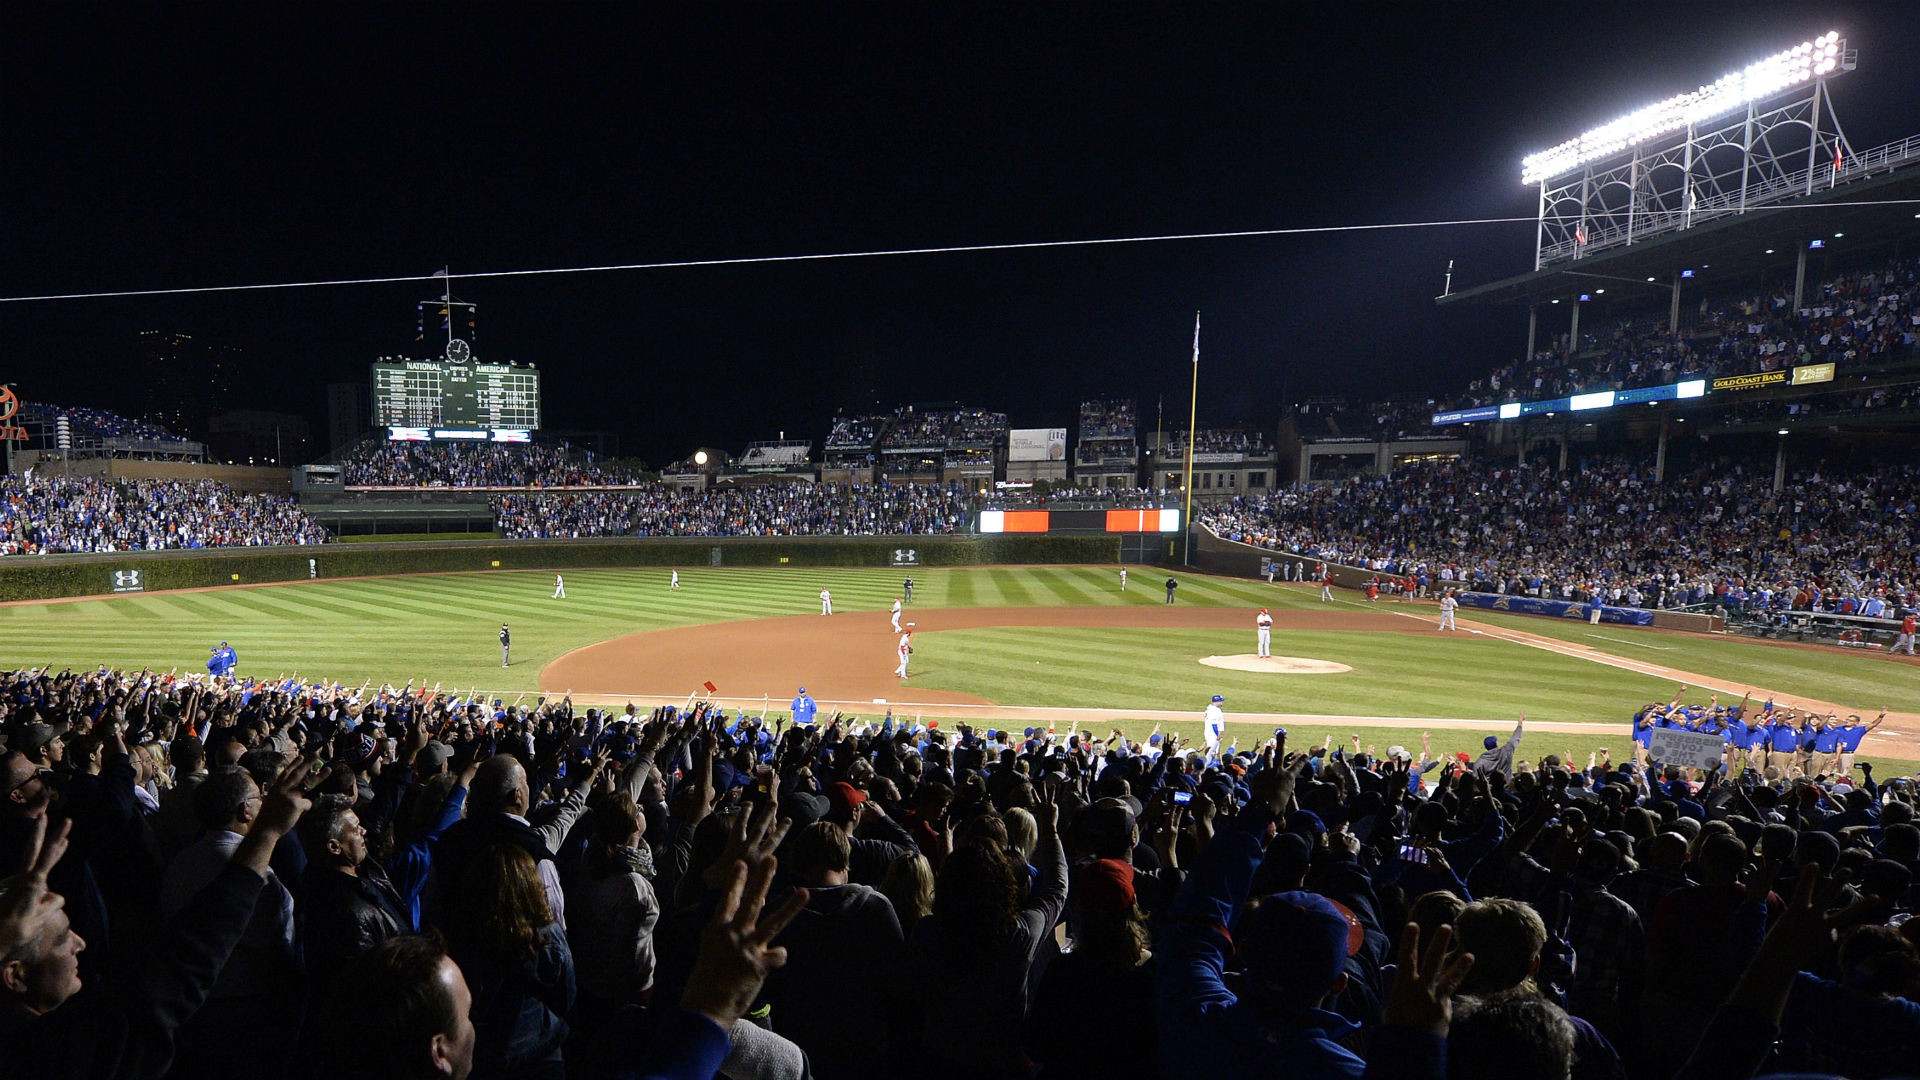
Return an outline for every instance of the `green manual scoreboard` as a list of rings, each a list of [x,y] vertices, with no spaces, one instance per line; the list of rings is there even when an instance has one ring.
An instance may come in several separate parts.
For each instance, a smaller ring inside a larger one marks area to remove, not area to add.
[[[478,363],[464,340],[454,339],[442,359],[375,362],[371,367],[373,419],[375,426],[418,428],[460,428],[534,430],[541,428],[539,370],[530,366]]]

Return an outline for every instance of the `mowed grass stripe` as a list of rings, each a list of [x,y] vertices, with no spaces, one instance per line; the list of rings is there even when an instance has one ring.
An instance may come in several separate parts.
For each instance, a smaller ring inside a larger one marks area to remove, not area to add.
[[[1107,606],[1115,603],[1117,594],[1096,594],[1082,572],[1070,570],[1036,569],[1030,572],[1036,587],[1044,590],[1058,604],[1072,606]]]

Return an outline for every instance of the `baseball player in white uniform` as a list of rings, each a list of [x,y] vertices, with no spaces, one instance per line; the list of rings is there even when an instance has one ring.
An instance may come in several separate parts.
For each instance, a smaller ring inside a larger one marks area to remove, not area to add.
[[[556,587],[552,598],[557,599],[565,598],[566,597],[562,575],[556,573]]]
[[[892,630],[896,633],[902,632],[900,622],[902,611],[902,602],[900,598],[896,597],[892,605],[891,612]]]
[[[1215,694],[1205,712],[1204,721],[1204,736],[1209,758],[1217,758],[1224,731],[1223,695]]]
[[[1450,631],[1457,630],[1455,623],[1455,614],[1458,603],[1453,593],[1450,591],[1445,593],[1440,601],[1440,620],[1438,629],[1442,631]]]
[[[1331,591],[1331,574],[1325,563],[1320,563],[1317,571],[1321,587],[1320,601],[1325,602],[1331,602],[1333,598]]]
[[[1119,572],[1120,591],[1125,592],[1127,583],[1128,573],[1126,568],[1122,567]]]
[[[1261,658],[1271,658],[1271,629],[1273,621],[1269,611],[1263,608],[1256,617],[1257,651],[1257,656]]]
[[[820,593],[821,607],[821,615],[829,615],[833,614],[831,596],[830,591],[823,588]]]
[[[671,571],[670,582],[670,589],[677,590],[681,588],[679,577],[677,569]]]
[[[911,631],[902,633],[898,643],[897,650],[899,663],[896,673],[899,678],[904,679],[908,677],[908,666],[909,658],[912,652],[911,643]]]

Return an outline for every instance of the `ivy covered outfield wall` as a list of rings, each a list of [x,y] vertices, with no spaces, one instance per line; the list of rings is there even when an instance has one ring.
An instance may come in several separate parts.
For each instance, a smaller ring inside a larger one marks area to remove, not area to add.
[[[1120,560],[1120,537],[1039,535],[821,538],[627,538],[579,540],[445,541],[121,553],[106,555],[8,556],[0,559],[0,600],[37,599],[328,578],[444,572],[642,567],[777,566],[903,567],[1002,564],[1114,564]]]

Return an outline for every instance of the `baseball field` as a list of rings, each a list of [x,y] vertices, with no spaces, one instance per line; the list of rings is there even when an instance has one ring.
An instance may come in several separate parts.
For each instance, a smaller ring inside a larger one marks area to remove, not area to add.
[[[1476,749],[1486,733],[1506,733],[1522,711],[1530,723],[1521,756],[1627,754],[1629,714],[1688,685],[1687,700],[1738,700],[1742,694],[1889,719],[1860,755],[1887,776],[1920,769],[1920,664],[1886,655],[1463,611],[1458,632],[1440,633],[1432,603],[1366,602],[1350,591],[1322,603],[1315,589],[1178,572],[1177,603],[1165,604],[1164,573],[1136,567],[1124,593],[1113,567],[916,568],[914,599],[901,618],[914,632],[909,680],[894,678],[897,640],[888,612],[905,572],[897,569],[682,569],[680,590],[669,589],[667,569],[569,571],[565,599],[552,599],[552,572],[503,572],[338,580],[0,605],[0,647],[9,666],[102,664],[202,672],[209,647],[231,641],[243,675],[426,684],[509,699],[569,693],[581,704],[684,702],[690,695],[719,698],[730,707],[778,712],[802,684],[829,710],[970,722],[982,727],[1118,728],[1139,736],[1156,726],[1197,740],[1199,716],[1211,694],[1225,696],[1232,735],[1249,745],[1283,724],[1295,745],[1359,736],[1362,748],[1404,744],[1417,751],[1424,732],[1436,753]],[[1262,606],[1274,612],[1273,661],[1255,660],[1253,617]],[[496,635],[503,620],[512,626],[512,664],[503,669]],[[820,616],[820,589],[831,590],[836,615]]]

